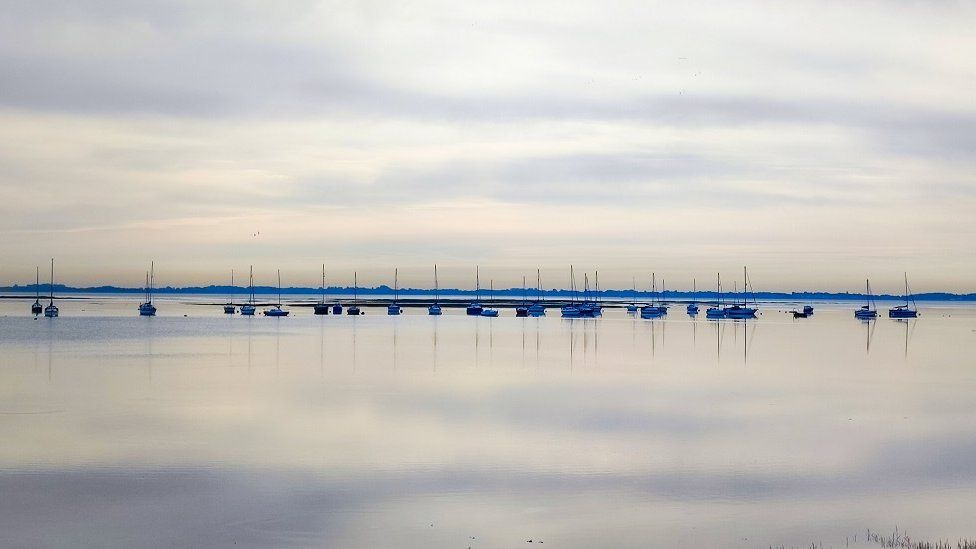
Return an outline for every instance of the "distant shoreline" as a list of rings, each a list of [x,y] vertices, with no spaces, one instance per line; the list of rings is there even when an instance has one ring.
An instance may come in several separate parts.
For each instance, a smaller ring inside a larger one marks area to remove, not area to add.
[[[713,291],[684,291],[668,290],[657,294],[647,291],[617,290],[589,291],[586,296],[604,299],[645,301],[656,298],[668,300],[696,301],[716,301],[720,295]],[[528,301],[533,301],[539,296],[535,289],[524,290],[520,288],[498,289],[493,291],[447,288],[436,291],[432,289],[402,288],[398,290],[399,296],[432,297],[436,295],[458,297],[504,297],[521,299],[523,294]],[[858,293],[805,291],[801,292],[748,292],[749,300],[825,300],[864,301],[868,296]],[[247,287],[209,286],[205,287],[163,287],[152,290],[156,295],[205,295],[226,296],[231,294],[242,295],[249,292]],[[108,286],[84,288],[73,287],[55,284],[54,294],[143,294],[145,289]],[[391,296],[394,292],[393,288],[385,285],[367,288],[329,287],[324,290],[326,295],[345,296],[357,293],[361,296]],[[948,301],[971,302],[976,301],[976,293],[960,294],[945,292],[930,292],[913,295],[915,301]],[[46,284],[0,287],[0,294],[14,293],[18,295],[0,295],[4,298],[20,298],[33,296],[38,289],[42,298],[51,291]],[[321,288],[297,287],[281,288],[281,295],[321,295]],[[574,292],[566,289],[548,289],[543,291],[543,299],[568,299],[573,297]],[[269,286],[255,286],[254,293],[265,295],[278,293],[278,288]],[[892,301],[905,300],[903,295],[879,294],[872,297],[880,301]],[[726,300],[737,298],[743,294],[723,293],[722,297]],[[585,292],[575,292],[578,298],[582,298]]]

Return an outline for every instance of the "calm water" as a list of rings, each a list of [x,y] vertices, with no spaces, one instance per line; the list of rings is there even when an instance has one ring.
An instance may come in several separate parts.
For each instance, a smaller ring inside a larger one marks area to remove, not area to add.
[[[136,300],[61,300],[61,319],[30,319],[27,300],[0,302],[0,547],[150,546],[508,547],[544,542],[546,547],[749,547],[829,545],[841,547],[864,529],[906,529],[919,538],[976,536],[976,310],[957,306],[922,306],[923,317],[910,323],[881,319],[868,325],[852,319],[853,305],[820,305],[814,318],[794,320],[772,304],[756,322],[691,320],[678,309],[665,321],[641,321],[615,310],[598,320],[531,319],[466,317],[458,310],[436,319],[411,309],[398,318],[375,309],[360,317],[316,317],[297,307],[288,319],[225,317],[218,309],[161,300],[159,318],[136,317]]]

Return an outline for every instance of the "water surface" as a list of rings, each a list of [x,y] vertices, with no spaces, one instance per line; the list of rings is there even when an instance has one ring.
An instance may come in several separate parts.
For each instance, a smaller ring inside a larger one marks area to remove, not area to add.
[[[603,319],[517,318],[470,318],[453,309],[437,319],[409,309],[399,318],[371,308],[364,317],[314,317],[308,308],[294,308],[289,318],[224,316],[219,307],[192,305],[176,297],[161,301],[159,318],[136,317],[135,300],[107,297],[61,301],[61,319],[31,318],[27,301],[0,300],[0,547],[168,546],[505,547],[543,542],[552,547],[745,547],[843,545],[864,529],[904,528],[921,538],[974,536],[976,500],[976,360],[976,309],[946,304],[930,304],[916,322],[857,322],[851,304],[820,304],[813,318],[792,320],[785,304],[768,304],[755,322],[692,320],[677,309],[665,320],[645,321],[611,309]]]

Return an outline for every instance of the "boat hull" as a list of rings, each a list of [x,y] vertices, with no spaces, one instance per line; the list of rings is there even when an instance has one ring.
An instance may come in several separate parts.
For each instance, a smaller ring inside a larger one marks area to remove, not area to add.
[[[240,314],[246,316],[252,316],[255,314],[256,310],[254,306],[248,305],[243,305],[240,310]]]
[[[341,315],[343,312],[343,308],[340,304],[336,304],[332,306],[332,314],[337,315]]]
[[[442,308],[438,305],[435,304],[428,307],[428,314],[431,316],[438,316],[442,315]]]
[[[145,303],[140,305],[138,310],[140,316],[155,316],[157,310],[156,307],[149,303]]]
[[[735,306],[725,308],[725,317],[733,319],[742,319],[755,318],[757,310],[751,307]]]
[[[389,305],[387,309],[387,314],[391,316],[395,316],[400,315],[402,311],[400,306],[398,305],[392,304],[394,305]]]
[[[888,314],[889,318],[917,318],[918,312],[914,310],[910,309],[889,309]]]
[[[575,306],[566,306],[561,309],[561,316],[564,318],[581,318],[581,312],[579,308]]]
[[[357,316],[361,314],[360,308],[357,306],[351,306],[346,309],[346,314],[350,316]]]
[[[854,313],[855,318],[862,319],[873,319],[877,318],[878,314],[876,310],[870,310],[863,309],[857,310]]]
[[[662,307],[656,306],[646,306],[641,308],[640,313],[641,317],[646,319],[649,318],[658,318],[667,315],[667,309]]]
[[[482,306],[473,304],[466,307],[466,314],[470,316],[480,316],[484,309]]]
[[[236,307],[232,305],[225,305],[223,308],[223,312],[226,314],[235,314],[236,312]]]
[[[330,307],[324,304],[316,304],[313,308],[313,314],[318,315],[328,315]]]
[[[263,312],[264,316],[271,317],[285,317],[289,315],[290,311],[279,309],[270,309]]]
[[[724,309],[712,308],[706,309],[706,317],[712,319],[719,319],[726,318],[726,313]]]

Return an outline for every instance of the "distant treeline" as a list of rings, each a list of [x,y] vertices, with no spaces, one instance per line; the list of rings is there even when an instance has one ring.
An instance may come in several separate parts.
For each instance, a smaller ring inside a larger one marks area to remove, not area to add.
[[[713,291],[699,291],[695,292],[670,290],[656,294],[649,291],[615,290],[610,289],[585,293],[590,297],[630,300],[628,299],[645,300],[656,298],[671,300],[716,300],[720,295]],[[433,296],[437,294],[445,296],[489,296],[519,298],[525,295],[528,300],[535,300],[539,293],[533,288],[526,289],[516,288],[477,291],[470,289],[444,288],[437,291],[431,289],[401,288],[398,293],[403,296]],[[804,291],[800,292],[748,292],[749,299],[766,300],[864,300],[867,296],[861,293]],[[162,287],[153,289],[155,294],[212,295],[246,294],[249,290],[245,287],[213,285],[204,287]],[[54,284],[54,292],[59,294],[72,293],[103,294],[124,293],[128,294],[145,292],[143,288],[125,288],[113,286],[104,286],[80,288]],[[914,295],[916,301],[976,301],[976,293],[958,294],[944,292],[931,292]],[[37,285],[31,284],[22,286],[18,285],[0,288],[4,292],[33,293],[38,290],[42,296],[50,292],[48,285],[44,284]],[[323,291],[319,288],[299,287],[281,288],[282,295],[319,295]],[[373,287],[361,287],[355,290],[361,295],[391,295],[394,289],[386,285]],[[573,297],[574,292],[566,289],[545,289],[542,297],[565,299]],[[354,287],[333,287],[324,289],[327,295],[347,295],[353,293]],[[253,291],[257,294],[275,294],[279,289],[271,286],[256,286]],[[905,296],[881,294],[873,297],[879,300],[903,300]],[[739,298],[742,294],[722,293],[724,299]],[[574,294],[582,299],[584,293],[579,291]]]

